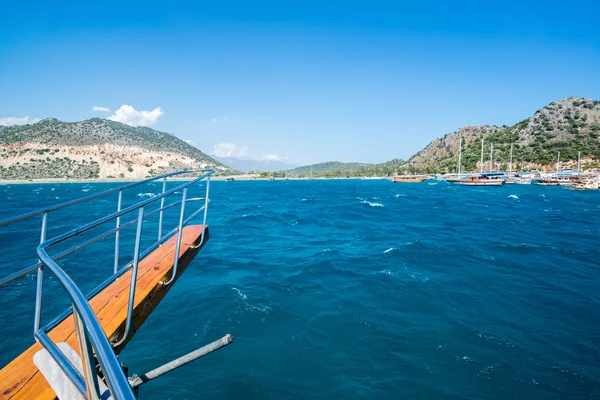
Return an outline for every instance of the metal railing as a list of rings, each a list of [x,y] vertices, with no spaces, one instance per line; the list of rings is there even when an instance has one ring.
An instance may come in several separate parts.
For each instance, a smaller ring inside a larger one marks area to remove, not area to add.
[[[61,204],[0,221],[0,226],[11,224],[41,215],[42,219],[40,238],[40,244],[36,251],[40,261],[11,274],[0,281],[0,286],[20,277],[37,270],[37,280],[34,325],[34,336],[48,352],[82,394],[89,399],[102,398],[97,380],[96,365],[97,360],[113,399],[134,399],[133,392],[117,358],[113,348],[126,342],[130,334],[139,261],[177,233],[176,248],[172,275],[165,285],[170,284],[177,275],[178,262],[183,228],[203,211],[203,227],[200,244],[204,243],[209,199],[210,177],[215,171],[211,169],[199,169],[174,172],[125,185]],[[41,328],[41,315],[44,271],[46,268],[52,272],[69,296],[83,365],[83,377],[48,336],[48,332],[72,313],[67,310]],[[72,253],[113,234],[115,235],[115,248],[113,274],[85,296],[56,261]],[[124,336],[111,344],[107,338],[88,301],[115,280],[132,269]],[[111,214],[49,239],[46,238],[49,213],[118,192],[117,211]],[[148,183],[162,180],[162,193],[122,209],[123,192],[128,189]],[[50,248],[111,221],[115,221],[115,227],[52,256],[47,253]],[[120,231],[136,224],[136,231],[133,260],[122,267],[119,267]],[[144,250],[140,249],[141,245],[142,229],[144,220],[159,213],[158,236],[156,241]],[[163,235],[163,211],[179,205],[180,209],[178,225]],[[173,176],[200,172],[202,174],[167,191],[167,179]],[[206,191],[204,198],[187,198],[188,188],[206,179]],[[186,203],[201,202],[200,207],[185,218]],[[165,198],[182,192],[182,199],[165,205]],[[122,217],[137,210],[137,218],[122,224]],[[160,200],[160,208],[145,213],[147,206]]]

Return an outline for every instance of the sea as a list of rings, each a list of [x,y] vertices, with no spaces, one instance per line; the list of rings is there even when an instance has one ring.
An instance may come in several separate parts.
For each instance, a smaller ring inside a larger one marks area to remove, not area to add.
[[[497,187],[465,187],[434,181],[414,184],[375,180],[215,181],[210,185],[209,241],[120,355],[130,374],[141,374],[230,333],[235,343],[140,387],[139,399],[587,399],[600,397],[600,192],[520,185]],[[0,368],[33,343],[35,274],[30,274],[0,288]],[[0,219],[105,190],[116,183],[0,184]],[[113,273],[114,237],[110,237],[60,260],[62,267],[84,291],[90,290]],[[0,272],[5,275],[36,260],[35,250],[40,238],[40,217],[0,229]],[[116,194],[49,215],[48,238],[116,210]],[[44,277],[42,322],[48,322],[68,307],[64,292],[48,271]],[[153,184],[134,189],[124,200],[124,206],[160,193],[160,185]],[[131,259],[135,226],[123,238],[120,265]],[[157,219],[143,224],[144,237],[156,241]],[[174,214],[165,217],[165,226],[175,226],[179,207],[173,207]],[[203,197],[204,183],[191,196]]]

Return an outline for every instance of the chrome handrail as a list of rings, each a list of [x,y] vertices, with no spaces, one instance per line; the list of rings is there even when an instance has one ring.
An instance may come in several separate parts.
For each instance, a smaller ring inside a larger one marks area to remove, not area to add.
[[[34,271],[38,268],[42,266],[42,263],[38,261],[37,263],[27,267],[7,276],[0,281],[0,286],[1,286],[26,274]],[[137,222],[137,218],[120,225],[120,226],[95,237],[85,242],[86,244],[91,244],[108,236],[114,233],[115,235],[121,231]],[[147,213],[144,217],[145,219],[158,213],[175,206],[181,204],[181,201],[177,201]],[[56,260],[64,257],[83,247],[81,244],[80,245],[74,246],[52,257]],[[205,200],[205,198],[191,198],[185,200],[189,202]],[[175,232],[174,230],[165,236],[166,238]],[[147,255],[146,253],[141,256]]]
[[[200,244],[204,243],[204,239],[209,198],[210,177],[215,171],[211,169],[194,170],[180,171],[151,178],[53,206],[0,221],[0,226],[41,215],[43,215],[41,235],[41,242],[37,250],[40,262],[15,273],[0,281],[0,286],[37,269],[38,273],[34,327],[34,336],[54,359],[79,391],[89,399],[101,397],[97,382],[95,357],[99,363],[110,391],[114,399],[133,399],[133,393],[113,349],[126,341],[130,333],[137,273],[138,261],[177,232],[177,238],[173,272],[168,284],[176,277],[182,229],[203,210],[203,227]],[[44,268],[48,268],[56,277],[60,284],[70,297],[77,335],[80,347],[84,373],[83,377],[68,359],[48,337],[47,332],[70,314],[68,310],[50,323],[40,328],[41,318],[41,299]],[[56,260],[87,246],[115,233],[115,258],[114,273],[86,297],[59,265]],[[131,268],[133,268],[130,286],[125,334],[120,340],[112,344],[107,339],[101,326],[87,300],[100,291]],[[114,192],[119,192],[118,208],[116,212],[49,239],[46,238],[48,212],[63,208],[101,197]],[[160,179],[164,180],[162,193],[122,209],[122,190]],[[115,219],[117,220],[116,227],[68,249],[52,257],[47,252],[49,248]],[[137,222],[137,226],[133,260],[124,267],[118,269],[119,232]],[[140,252],[140,245],[143,220],[159,212],[159,239],[147,249]],[[178,226],[162,237],[163,211],[181,203],[181,207]],[[203,171],[203,174],[171,189],[166,191],[167,177]],[[187,188],[206,179],[206,194],[204,198],[187,198]],[[186,202],[201,201],[205,203],[188,217],[184,216]],[[164,206],[164,198],[183,190],[182,200]],[[138,218],[121,225],[121,217],[138,209]],[[161,199],[161,207],[144,215],[145,207]]]
[[[131,268],[133,262],[129,262],[128,264],[121,268],[115,273],[108,278],[93,289],[86,295],[86,299],[90,299],[96,295],[110,283],[121,276]],[[143,259],[177,232],[178,227],[175,227],[161,238],[147,248],[140,254],[139,258]],[[54,256],[54,260],[59,259],[77,250],[83,246],[87,245],[102,239],[109,235],[112,231],[109,231],[104,234],[95,237],[82,244],[73,247]],[[71,311],[67,310],[61,314],[47,324],[42,329],[45,331],[51,330],[71,314]],[[202,206],[184,221],[185,226],[200,212],[204,210],[204,206]],[[120,227],[123,229],[137,222],[137,218]],[[181,200],[165,206],[163,210],[180,204]],[[160,211],[159,209],[146,214],[144,218],[150,217]],[[205,200],[204,198],[193,198],[186,201],[196,201]],[[201,237],[200,243],[203,243],[203,237]],[[204,225],[206,224],[206,220],[204,220]],[[36,266],[31,270],[35,270]]]
[[[211,171],[215,171],[211,169],[194,169],[187,170],[177,171],[146,179],[134,182],[104,191],[65,202],[8,218],[0,220],[0,226],[7,225],[37,216],[42,215],[41,239],[40,243],[44,241],[46,235],[47,225],[47,218],[50,212],[55,211],[75,205],[87,202],[110,194],[119,193],[117,211],[121,211],[122,199],[122,192],[130,188],[156,181],[163,180],[163,189],[161,194],[165,193],[167,178],[179,175]],[[41,267],[41,262],[8,275],[0,280],[0,286],[29,273]],[[115,272],[118,268],[119,242],[119,234],[115,234]],[[159,223],[159,235],[162,230],[162,213],[161,211]],[[38,273],[38,281],[41,280],[40,273]],[[161,207],[165,204],[161,201]],[[116,222],[118,227],[119,221]]]
[[[178,175],[202,172],[213,171],[212,169],[194,169],[192,170],[186,170],[178,171],[157,176],[134,182],[98,193],[72,200],[52,206],[43,208],[32,212],[26,213],[13,217],[0,220],[0,226],[9,224],[36,216],[41,215],[46,212],[56,211],[63,208],[82,203],[117,192],[126,190],[133,187],[142,185],[151,182],[167,178]]]

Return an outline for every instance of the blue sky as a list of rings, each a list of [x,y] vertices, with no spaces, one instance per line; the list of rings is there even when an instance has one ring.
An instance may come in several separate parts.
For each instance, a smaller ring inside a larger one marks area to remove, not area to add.
[[[409,2],[192,2],[67,2],[42,4],[23,2],[4,3],[0,19],[0,121],[53,117],[68,121],[107,116],[134,124],[146,124],[194,142],[203,152],[257,159],[283,159],[299,165],[330,160],[380,162],[398,157],[406,158],[440,136],[470,124],[514,124],[550,102],[573,95],[600,99],[600,1],[553,2],[508,0],[500,2],[433,1]],[[93,105],[109,108],[110,112],[92,111]]]

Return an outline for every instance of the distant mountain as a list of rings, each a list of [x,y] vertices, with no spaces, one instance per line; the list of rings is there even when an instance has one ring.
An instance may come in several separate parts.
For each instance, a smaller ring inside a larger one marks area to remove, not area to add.
[[[600,101],[578,97],[571,97],[554,102],[535,112],[533,116],[512,126],[469,126],[435,140],[408,160],[410,171],[437,172],[454,172],[457,168],[459,148],[459,138],[462,138],[462,158],[461,162],[463,171],[475,171],[480,169],[481,141],[484,140],[484,169],[489,169],[489,157],[492,142],[494,164],[493,169],[506,169],[510,158],[510,147],[513,143],[513,160],[516,167],[537,168],[553,165],[557,160],[558,151],[563,165],[574,165],[580,151],[584,160],[584,167],[597,167],[600,159]]]
[[[345,163],[337,161],[328,162],[315,164],[295,168],[288,171],[288,175],[295,176],[310,175],[311,173],[318,174],[328,172],[333,172],[339,170],[345,172],[361,169],[359,168],[367,168],[373,166],[373,164],[353,162],[349,163]]]
[[[310,176],[311,172],[315,176],[388,176],[397,173],[399,168],[406,163],[403,159],[395,159],[382,163],[375,164],[369,163],[364,163],[354,162],[346,163],[334,161],[316,164],[295,168],[288,171],[288,176]]]
[[[183,169],[198,168],[214,168],[218,174],[229,175],[237,172],[210,157],[172,134],[158,131],[145,127],[135,127],[103,119],[95,118],[79,122],[63,122],[56,119],[46,119],[32,125],[0,127],[0,179],[30,179],[63,178],[83,179],[90,178],[126,178],[137,179]]]
[[[245,173],[253,171],[260,172],[272,172],[291,169],[297,167],[297,165],[289,164],[281,161],[259,160],[245,160],[236,158],[214,157],[219,161],[225,165]]]

